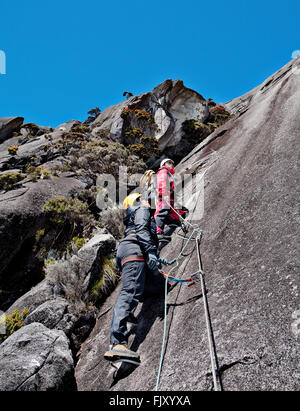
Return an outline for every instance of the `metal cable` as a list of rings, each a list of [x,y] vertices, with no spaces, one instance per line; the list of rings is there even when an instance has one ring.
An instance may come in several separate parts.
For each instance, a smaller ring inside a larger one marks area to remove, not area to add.
[[[178,261],[182,255],[185,249],[191,240],[196,240],[197,252],[200,276],[204,307],[206,325],[208,338],[208,342],[210,354],[212,374],[213,378],[214,388],[215,391],[221,391],[223,390],[221,378],[220,377],[218,361],[212,326],[210,316],[205,284],[204,275],[201,258],[200,243],[202,236],[202,232],[198,226],[194,225],[187,221],[169,204],[169,205],[178,216],[193,229],[192,233],[184,246],[175,260],[177,264],[166,274],[165,287],[164,319],[164,327],[160,361],[155,390],[158,391],[162,367],[165,351],[166,333],[167,335],[167,291],[168,279],[173,270],[178,267],[179,263]],[[198,236],[195,239],[193,236],[196,231]],[[219,386],[217,382],[217,374],[219,378]]]

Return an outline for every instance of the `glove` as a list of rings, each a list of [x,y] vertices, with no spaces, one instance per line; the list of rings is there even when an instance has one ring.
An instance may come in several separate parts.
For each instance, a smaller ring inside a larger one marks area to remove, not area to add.
[[[149,266],[150,270],[154,270],[156,268],[158,260],[156,255],[152,253],[149,253],[148,256],[148,268]]]
[[[158,258],[158,262],[163,264],[166,265],[171,265],[175,263],[176,262],[176,258],[170,261],[166,260],[168,259],[162,258]]]
[[[183,218],[186,218],[189,213],[189,211],[186,207],[182,206],[181,209],[181,214]]]
[[[159,257],[158,262],[164,264],[165,265],[169,265],[170,264],[169,261],[164,258],[160,258]]]

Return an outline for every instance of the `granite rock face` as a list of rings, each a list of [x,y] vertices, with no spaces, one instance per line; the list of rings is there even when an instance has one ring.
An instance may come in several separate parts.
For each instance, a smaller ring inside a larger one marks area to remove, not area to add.
[[[196,194],[189,202],[190,213],[189,221],[202,229],[201,253],[206,282],[207,294],[224,390],[272,390],[295,391],[299,389],[299,352],[297,348],[299,341],[299,201],[297,191],[299,181],[300,81],[299,56],[253,90],[225,105],[235,116],[195,148],[176,168],[177,177],[187,174],[201,175],[204,182],[193,187],[189,181],[190,192]],[[113,306],[118,295],[118,288],[106,302],[99,313],[96,325],[89,339],[83,345],[75,373],[79,390],[153,390],[156,384],[163,336],[164,296],[148,299],[137,309],[138,325],[130,330],[129,345],[140,353],[142,364],[137,368],[122,367],[116,374],[102,357],[109,344],[109,330]],[[197,284],[191,287],[176,285],[167,296],[167,333],[166,346],[159,386],[159,390],[209,390],[213,388],[201,287]],[[179,277],[185,277],[199,269],[194,240],[187,245],[178,268],[172,273]],[[163,249],[162,256],[170,260],[179,254],[186,241],[174,234],[172,243]]]
[[[223,388],[228,391],[247,390],[299,390],[299,354],[297,347],[299,336],[299,208],[297,190],[299,183],[298,141],[300,130],[300,55],[248,93],[222,105],[217,105],[185,87],[181,81],[166,80],[151,92],[131,97],[118,105],[110,107],[98,116],[89,128],[74,119],[53,129],[30,124],[13,126],[22,134],[7,137],[0,145],[0,178],[7,178],[8,173],[25,174],[14,187],[0,192],[0,308],[9,316],[16,310],[29,310],[23,326],[0,344],[0,391],[7,391],[101,391],[154,390],[157,383],[159,390],[180,391],[212,390],[213,386],[203,302],[203,293],[199,282],[190,287],[178,283],[170,289],[166,302],[164,295],[146,296],[137,309],[138,324],[129,326],[129,346],[140,353],[142,364],[138,367],[123,364],[116,372],[102,356],[108,347],[112,311],[120,290],[121,283],[94,311],[90,292],[102,280],[104,261],[109,272],[113,271],[112,264],[116,239],[104,229],[97,228],[81,248],[74,247],[71,254],[34,271],[33,246],[45,222],[43,204],[54,195],[77,199],[93,185],[93,180],[81,170],[69,171],[34,181],[27,172],[28,161],[37,166],[43,165],[51,170],[65,166],[70,149],[89,142],[91,137],[108,138],[129,145],[137,144],[135,131],[143,126],[144,137],[157,137],[163,154],[183,158],[176,168],[178,203],[189,207],[189,231],[185,239],[179,231],[173,235],[172,242],[163,249],[161,255],[169,260],[181,256],[171,274],[184,279],[199,269],[195,238],[201,229],[201,257]],[[158,375],[165,324],[166,328],[165,350],[159,382]],[[211,127],[207,138],[202,134],[197,144],[199,127],[205,129],[209,123]],[[20,146],[16,155],[9,154],[8,147],[15,144]],[[229,121],[212,125],[218,113]],[[184,191],[179,187],[184,177]],[[163,267],[168,273],[172,267]]]

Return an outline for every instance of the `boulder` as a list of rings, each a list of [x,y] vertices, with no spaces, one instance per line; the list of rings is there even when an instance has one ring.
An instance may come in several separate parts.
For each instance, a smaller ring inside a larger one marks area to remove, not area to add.
[[[24,325],[27,325],[31,323],[36,322],[40,323],[44,325],[50,329],[57,328],[59,322],[63,319],[64,315],[67,311],[68,305],[67,301],[61,298],[56,298],[58,299],[50,300],[46,301],[37,307],[34,311],[30,312],[24,321]]]
[[[12,137],[14,131],[18,130],[22,124],[25,118],[21,117],[6,117],[4,118],[0,118],[0,143],[5,140],[11,137]]]
[[[99,268],[101,266],[104,256],[110,253],[115,249],[116,243],[115,238],[110,234],[106,234],[100,233],[95,235],[94,235],[92,239],[79,250],[78,255],[73,257],[74,261],[75,259],[80,263],[81,269],[85,274],[85,279],[82,288],[84,294],[88,291],[95,280],[99,275]]]
[[[19,310],[22,311],[26,309],[31,313],[35,311],[40,305],[49,301],[51,305],[53,300],[57,297],[62,295],[62,291],[58,285],[51,284],[50,282],[45,279],[31,289],[26,293],[19,298],[7,309],[6,314],[9,315],[15,310]]]
[[[210,114],[208,103],[199,93],[184,86],[183,82],[179,80],[173,81],[169,79],[154,88],[152,92],[144,93],[138,96],[133,96],[121,103],[114,106],[109,107],[100,114],[93,123],[93,134],[96,135],[99,130],[109,130],[111,139],[118,142],[128,144],[134,144],[136,141],[128,141],[126,131],[131,127],[135,127],[140,129],[146,137],[155,137],[159,143],[159,149],[163,151],[168,155],[174,155],[182,157],[188,153],[195,144],[189,140],[182,128],[182,123],[187,120],[194,120],[201,123],[205,121],[209,118]],[[129,116],[130,121],[121,116],[124,109],[135,110],[141,110],[151,114],[153,120],[147,121],[136,119],[134,115]]]
[[[39,323],[33,323],[26,326],[24,326],[9,337],[0,345],[0,391],[71,391],[76,390],[76,385],[74,377],[74,364],[68,340],[64,332],[56,330],[52,330]]]

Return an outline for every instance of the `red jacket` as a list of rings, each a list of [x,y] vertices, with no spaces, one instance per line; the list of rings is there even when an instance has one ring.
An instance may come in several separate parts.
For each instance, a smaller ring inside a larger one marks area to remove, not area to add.
[[[174,169],[168,169],[167,167],[163,166],[158,171],[156,175],[157,186],[158,194],[160,199],[163,197],[167,196],[170,201],[175,199],[174,198],[175,184],[172,175],[176,174]]]

